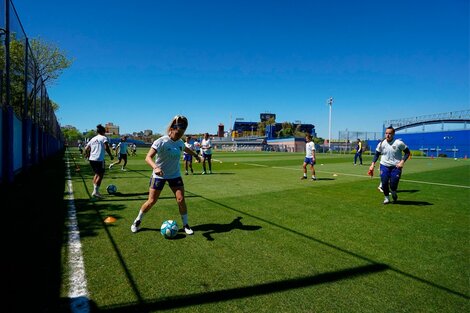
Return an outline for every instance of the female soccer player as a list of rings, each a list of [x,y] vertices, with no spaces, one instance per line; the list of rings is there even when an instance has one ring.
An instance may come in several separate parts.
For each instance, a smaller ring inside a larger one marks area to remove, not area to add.
[[[187,208],[184,196],[184,186],[180,171],[180,160],[182,151],[189,153],[199,160],[199,156],[192,150],[186,147],[181,138],[188,126],[188,122],[186,117],[178,115],[173,118],[167,129],[167,134],[154,141],[146,156],[145,161],[153,170],[149,185],[149,193],[147,201],[143,203],[136,218],[131,227],[131,231],[135,233],[139,231],[144,216],[156,203],[166,182],[167,182],[175,196],[183,223],[183,227],[186,234],[192,235],[193,231],[188,224]]]

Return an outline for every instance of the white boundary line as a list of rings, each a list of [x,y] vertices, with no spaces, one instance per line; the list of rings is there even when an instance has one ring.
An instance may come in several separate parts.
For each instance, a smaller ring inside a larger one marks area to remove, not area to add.
[[[458,185],[439,183],[420,181],[401,179],[400,181],[417,183],[441,186],[450,187],[461,188],[470,189],[470,186]],[[347,176],[360,177],[365,178],[369,178],[368,176],[356,174],[341,173],[337,172],[322,171],[316,170],[316,172],[333,174],[337,174]],[[299,169],[290,168],[284,167],[270,167],[272,168],[279,169],[292,170],[299,171]],[[245,164],[255,166],[267,167],[269,166],[264,165],[248,163],[243,163]]]
[[[70,271],[69,283],[70,285],[68,295],[70,302],[71,313],[86,313],[90,312],[89,298],[88,297],[87,283],[83,258],[81,247],[80,234],[76,214],[76,210],[74,202],[73,189],[70,173],[70,164],[67,159],[67,168],[66,170],[68,190],[66,198],[68,201],[67,209],[68,207],[68,245],[69,249],[68,253],[69,257],[68,260]]]

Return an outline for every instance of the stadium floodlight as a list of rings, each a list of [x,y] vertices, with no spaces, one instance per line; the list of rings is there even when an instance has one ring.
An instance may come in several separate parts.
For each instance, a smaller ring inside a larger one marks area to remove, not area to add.
[[[330,97],[327,101],[327,102],[329,106],[329,134],[328,145],[329,151],[331,154],[331,123],[332,109],[333,97]]]

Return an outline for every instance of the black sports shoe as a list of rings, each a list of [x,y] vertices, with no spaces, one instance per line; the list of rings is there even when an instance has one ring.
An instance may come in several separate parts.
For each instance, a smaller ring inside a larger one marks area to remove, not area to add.
[[[397,193],[395,192],[391,192],[392,198],[393,198],[393,202],[397,202],[398,198]]]

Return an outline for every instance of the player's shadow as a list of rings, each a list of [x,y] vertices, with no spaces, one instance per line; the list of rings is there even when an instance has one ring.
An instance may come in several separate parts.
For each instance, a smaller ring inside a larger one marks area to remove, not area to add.
[[[211,236],[214,234],[224,233],[229,232],[236,229],[247,231],[252,231],[259,230],[262,226],[247,225],[243,225],[241,222],[242,217],[236,217],[231,223],[227,224],[217,224],[213,223],[198,225],[193,227],[193,231],[200,231],[204,232],[203,235],[208,241],[212,241],[215,239]]]
[[[413,189],[415,190],[397,190],[397,193],[415,193],[421,191],[419,190]]]
[[[333,178],[318,178],[315,180],[321,181],[319,180],[323,181],[336,180]]]
[[[433,205],[432,203],[425,201],[420,201],[402,200],[398,199],[394,204],[399,205],[409,205],[424,206]]]

